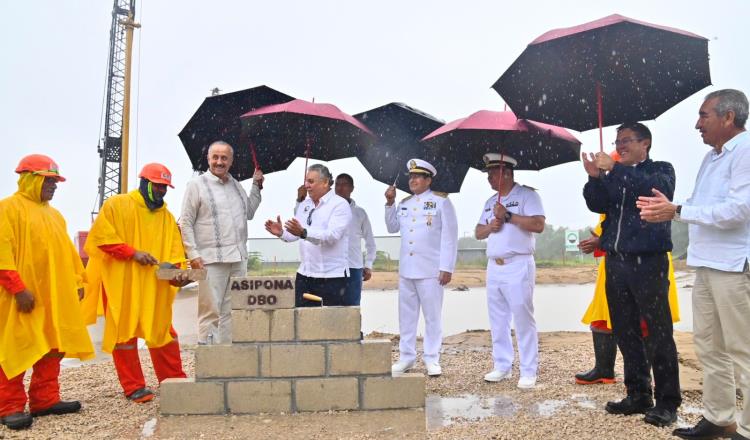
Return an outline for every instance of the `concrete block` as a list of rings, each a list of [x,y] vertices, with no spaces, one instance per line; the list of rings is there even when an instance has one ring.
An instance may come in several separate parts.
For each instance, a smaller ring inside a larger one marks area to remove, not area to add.
[[[321,344],[272,344],[261,347],[261,376],[266,377],[298,377],[321,376],[325,375],[325,346]]]
[[[326,340],[360,340],[361,320],[360,307],[310,307],[308,308],[296,308],[297,339],[301,341]]]
[[[391,342],[388,340],[364,340],[366,341],[339,343],[333,343],[329,345],[329,356],[328,360],[329,368],[329,375],[389,374],[391,370]]]
[[[195,375],[197,379],[214,378],[253,377],[258,375],[258,347],[255,345],[236,345],[197,345],[195,351]]]
[[[422,374],[414,373],[408,373],[402,375],[391,377],[387,376],[383,377],[368,377],[362,378],[363,384],[362,390],[363,394],[362,403],[362,409],[387,409],[416,408],[425,406],[425,378]]]
[[[163,381],[160,385],[160,412],[165,415],[193,414],[225,414],[224,391],[224,384],[220,382],[196,382],[191,378],[174,378]]]
[[[294,309],[278,309],[274,310],[232,310],[233,342],[285,342],[294,340]]]
[[[291,404],[292,400],[292,386],[290,380],[255,380],[251,381],[227,382],[227,402],[229,412],[239,414],[251,414],[264,412],[269,413],[290,413],[292,408]]]
[[[359,390],[358,379],[355,377],[347,377],[343,378],[305,379],[297,380],[295,385],[296,405],[298,411],[318,411],[358,409],[359,405]]]
[[[228,289],[231,293],[232,303],[232,309],[270,309],[295,308],[295,299],[294,278],[288,277],[232,277],[229,282]]]

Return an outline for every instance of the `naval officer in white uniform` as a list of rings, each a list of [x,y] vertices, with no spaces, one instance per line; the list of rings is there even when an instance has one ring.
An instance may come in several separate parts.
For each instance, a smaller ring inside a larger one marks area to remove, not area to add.
[[[535,264],[534,260],[535,240],[533,233],[542,233],[545,223],[545,216],[540,197],[534,189],[515,183],[513,169],[518,161],[506,155],[491,153],[483,157],[490,185],[496,193],[486,201],[474,234],[478,240],[488,239],[487,250],[488,263],[487,270],[487,298],[493,348],[494,370],[484,376],[485,381],[496,382],[510,378],[514,354],[510,324],[512,318],[515,325],[520,364],[519,388],[531,388],[535,386],[538,366],[538,339],[533,304],[533,294],[535,282]]]
[[[392,366],[392,373],[404,373],[413,367],[416,359],[416,335],[420,306],[425,320],[424,350],[423,360],[429,376],[439,376],[442,372],[439,362],[439,358],[442,341],[442,328],[441,315],[444,286],[450,282],[456,261],[458,232],[455,209],[445,193],[430,191],[432,180],[437,174],[434,166],[424,160],[412,159],[407,164],[409,175],[409,188],[413,194],[395,205],[396,188],[392,185],[386,192],[385,220],[389,233],[401,232],[401,246],[399,264],[399,307],[400,351],[399,361]]]

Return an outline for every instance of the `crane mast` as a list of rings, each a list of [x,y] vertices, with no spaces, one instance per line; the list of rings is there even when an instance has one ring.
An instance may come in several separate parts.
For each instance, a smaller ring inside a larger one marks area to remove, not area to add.
[[[107,198],[115,194],[127,192],[130,100],[130,77],[133,30],[141,26],[134,22],[135,10],[135,0],[114,0],[110,40],[104,132],[97,149],[101,159],[99,182],[97,212]]]

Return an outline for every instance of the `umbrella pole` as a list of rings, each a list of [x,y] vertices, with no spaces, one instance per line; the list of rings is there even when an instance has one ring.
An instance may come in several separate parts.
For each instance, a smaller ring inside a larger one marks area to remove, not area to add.
[[[252,159],[254,166],[255,171],[260,170],[260,167],[257,159],[255,147],[253,142],[251,140],[249,144]],[[263,189],[262,184],[259,183],[259,189]]]
[[[603,152],[603,114],[602,103],[601,88],[601,84],[598,80],[596,84],[597,101],[598,123],[599,127],[600,147],[600,152]]]
[[[310,156],[310,150],[311,150],[309,137],[306,137],[305,156],[305,168],[303,178],[303,185],[305,184],[309,158]]]

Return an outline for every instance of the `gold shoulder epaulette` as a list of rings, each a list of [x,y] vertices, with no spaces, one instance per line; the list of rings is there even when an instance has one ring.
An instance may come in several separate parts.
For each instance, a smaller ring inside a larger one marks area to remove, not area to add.
[[[401,200],[401,203],[405,202],[412,198],[413,196],[414,195],[410,195]]]
[[[444,192],[441,192],[433,191],[433,195],[434,194],[438,196],[443,198],[447,198],[448,197],[448,193]]]

